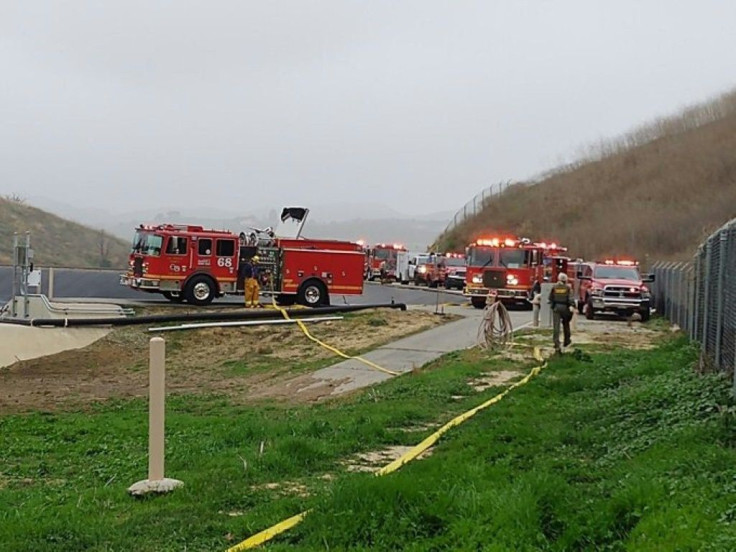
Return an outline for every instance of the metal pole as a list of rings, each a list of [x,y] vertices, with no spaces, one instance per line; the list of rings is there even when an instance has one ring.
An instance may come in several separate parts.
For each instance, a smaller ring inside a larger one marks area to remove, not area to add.
[[[30,299],[28,292],[28,280],[30,273],[30,259],[31,255],[30,240],[30,233],[28,230],[26,234],[24,258],[24,264],[22,274],[22,286],[24,298],[24,317],[30,317],[29,306]]]
[[[51,267],[48,270],[48,285],[47,296],[50,301],[53,298],[54,286],[54,269],[55,268]]]
[[[719,265],[718,270],[717,293],[716,297],[717,307],[715,351],[715,356],[716,364],[721,368],[726,368],[721,363],[721,353],[723,326],[724,310],[724,285],[727,249],[727,234],[723,231],[720,236],[719,245]]]
[[[705,249],[706,253],[704,279],[703,283],[704,287],[703,316],[702,347],[703,351],[707,354],[708,350],[707,341],[708,334],[710,330],[709,318],[710,288],[710,284],[712,261],[712,245],[710,240],[707,240]]]
[[[700,336],[700,328],[698,325],[699,317],[699,313],[702,308],[700,301],[700,287],[702,284],[701,272],[702,260],[699,252],[695,260],[695,269],[693,285],[693,302],[692,325],[691,339],[694,341],[699,340]]]
[[[19,246],[18,241],[18,235],[14,231],[13,238],[13,280],[11,304],[11,317],[17,317],[17,297],[19,293],[18,284],[18,265],[19,255],[18,250]]]

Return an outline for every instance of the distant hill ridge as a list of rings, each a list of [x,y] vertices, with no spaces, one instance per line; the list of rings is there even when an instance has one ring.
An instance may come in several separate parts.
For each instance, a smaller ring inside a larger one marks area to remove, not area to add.
[[[31,232],[31,245],[34,252],[34,264],[40,267],[60,266],[64,267],[97,268],[125,268],[130,245],[102,230],[97,230],[61,218],[37,208],[25,204],[21,198],[8,197],[0,199],[0,264],[7,265],[12,264],[13,232],[24,235],[27,230]]]
[[[643,261],[650,259],[690,259],[701,241],[712,231],[736,215],[736,89],[713,100],[690,108],[674,116],[655,121],[638,129],[623,137],[598,146],[589,158],[548,173],[537,183],[512,186],[477,215],[438,237],[435,245],[441,249],[460,249],[482,234],[507,233],[566,244],[572,256],[592,259],[609,255],[632,255]]]

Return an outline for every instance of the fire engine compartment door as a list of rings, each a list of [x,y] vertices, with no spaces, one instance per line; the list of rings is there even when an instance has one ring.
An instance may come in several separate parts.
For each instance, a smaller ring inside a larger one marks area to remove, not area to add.
[[[285,207],[282,211],[279,222],[274,231],[275,237],[296,239],[300,237],[304,225],[310,209],[299,207]]]
[[[258,247],[258,254],[259,260],[258,265],[258,269],[262,277],[265,277],[262,283],[262,291],[271,291],[270,286],[267,282],[273,277],[273,290],[279,292],[282,287],[282,264],[281,249],[273,247]]]

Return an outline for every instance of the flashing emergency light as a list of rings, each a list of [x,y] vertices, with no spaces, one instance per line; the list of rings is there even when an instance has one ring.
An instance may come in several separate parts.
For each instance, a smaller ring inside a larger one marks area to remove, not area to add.
[[[632,266],[638,266],[638,261],[628,260],[627,260],[604,259],[603,264],[609,265]]]
[[[506,239],[504,242],[506,246],[511,247],[515,245],[516,244],[515,240],[511,239]]]

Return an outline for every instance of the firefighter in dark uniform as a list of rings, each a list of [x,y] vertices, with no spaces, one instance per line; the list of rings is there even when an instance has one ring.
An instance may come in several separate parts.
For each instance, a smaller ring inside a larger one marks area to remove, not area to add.
[[[553,314],[553,334],[554,348],[557,353],[561,352],[560,341],[560,323],[562,323],[564,338],[563,346],[567,347],[571,344],[570,331],[570,322],[573,316],[574,302],[572,290],[568,284],[568,278],[566,273],[560,273],[558,276],[558,282],[551,288],[549,296],[549,302],[552,308]]]

